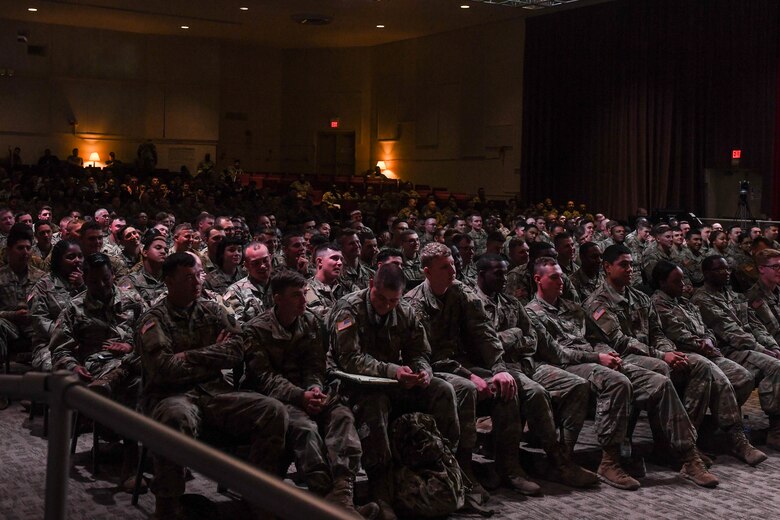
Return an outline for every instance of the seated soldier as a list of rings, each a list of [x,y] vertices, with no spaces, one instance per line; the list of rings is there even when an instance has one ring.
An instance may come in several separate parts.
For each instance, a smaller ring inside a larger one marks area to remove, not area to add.
[[[518,384],[521,408],[531,430],[544,439],[543,445],[553,444],[556,437],[556,424],[560,424],[567,456],[573,454],[575,444],[584,422],[587,409],[589,385],[585,379],[544,362],[538,363],[533,357],[539,357],[549,362],[548,352],[541,353],[546,347],[546,343],[537,344],[537,334],[526,311],[516,298],[503,294],[509,264],[501,257],[494,254],[484,254],[477,262],[478,272],[476,294],[482,302],[486,313],[501,342],[507,364]],[[539,486],[526,485],[521,490],[533,494],[539,493]]]
[[[217,268],[207,274],[204,284],[204,288],[214,292],[219,295],[223,295],[229,286],[241,279],[245,275],[244,271],[241,267],[243,251],[243,239],[234,237],[227,237],[218,244],[215,259]]]
[[[124,292],[135,292],[144,303],[146,310],[167,290],[162,280],[162,267],[167,255],[167,251],[165,237],[156,230],[152,228],[145,233],[142,239],[142,249],[141,253],[142,261],[142,267],[119,280],[118,287]]]
[[[411,304],[418,318],[424,325],[432,347],[432,365],[437,374],[452,384],[457,394],[461,427],[461,442],[457,455],[458,461],[465,473],[471,478],[473,474],[471,467],[472,451],[476,443],[476,412],[478,403],[490,413],[493,423],[499,473],[506,485],[526,493],[536,493],[539,489],[529,485],[519,464],[520,420],[521,398],[526,409],[530,400],[538,407],[543,394],[527,384],[529,379],[516,371],[508,372],[502,344],[477,295],[463,284],[455,280],[455,270],[450,249],[442,244],[430,243],[424,248],[421,255],[426,281],[405,295],[404,299]],[[545,452],[550,456],[564,483],[577,487],[589,486],[598,482],[595,475],[572,463],[554,432],[554,427],[552,432],[539,431]],[[526,419],[541,423],[551,415],[549,407],[528,411]],[[523,393],[522,397],[518,397],[518,384]]]
[[[780,251],[773,249],[764,249],[754,254],[758,273],[758,278],[754,285],[744,295],[749,305],[749,312],[759,320],[776,341],[780,343]],[[767,240],[762,237],[756,240]]]
[[[701,264],[705,256],[703,249],[703,242],[701,230],[697,229],[690,229],[686,236],[686,241],[687,247],[683,248],[680,258],[680,266],[683,270],[687,278],[694,287],[700,287],[703,283],[703,274],[701,270]]]
[[[683,461],[681,475],[699,485],[712,488],[718,484],[718,479],[707,470],[696,448],[696,430],[685,411],[707,406],[709,402],[700,397],[711,383],[711,376],[706,366],[694,358],[690,359],[684,354],[676,350],[674,344],[665,337],[655,308],[647,295],[630,286],[633,265],[630,249],[622,245],[613,245],[604,250],[603,265],[605,272],[605,283],[583,303],[584,310],[592,317],[589,323],[589,338],[595,342],[605,342],[620,355],[623,360],[665,375],[681,379],[690,378],[685,398],[687,406],[683,407],[677,394],[670,395],[665,405],[658,410],[657,421],[651,421],[651,426],[655,426],[653,433],[669,443],[671,448]]]
[[[767,446],[780,451],[780,348],[775,340],[755,314],[750,312],[748,303],[729,288],[730,270],[726,259],[722,255],[713,254],[702,261],[702,270],[704,274],[704,285],[696,290],[691,301],[698,307],[706,326],[714,332],[719,350],[729,359],[738,363],[751,372],[758,387],[759,401],[762,409],[769,417],[769,428],[767,436]]]
[[[31,290],[29,298],[29,309],[33,331],[32,339],[33,343],[33,366],[36,370],[47,371],[52,370],[51,355],[48,347],[51,336],[54,331],[54,325],[61,312],[75,296],[84,290],[84,284],[82,267],[84,258],[78,242],[69,240],[61,240],[53,248],[51,254],[51,272],[40,279]]]
[[[402,270],[406,279],[406,289],[409,290],[421,283],[424,278],[420,261],[420,242],[418,234],[414,229],[410,229],[401,233],[401,249],[403,257],[402,264]]]
[[[673,247],[673,233],[670,226],[663,224],[653,227],[652,234],[655,241],[648,246],[643,253],[642,260],[642,271],[644,279],[648,285],[652,285],[652,270],[659,261],[664,260],[677,264],[679,259]]]
[[[242,324],[261,314],[272,306],[273,302],[270,284],[272,265],[271,257],[266,246],[259,242],[251,242],[244,249],[244,267],[248,275],[229,287],[223,296],[225,305],[232,310],[237,321]]]
[[[53,370],[67,370],[73,372],[94,391],[118,401],[131,408],[135,408],[140,380],[138,357],[133,352],[135,326],[144,308],[143,303],[132,293],[120,292],[114,284],[115,279],[109,257],[102,253],[95,253],[84,259],[84,282],[87,290],[72,300],[62,312],[54,325],[49,346]],[[121,487],[126,491],[132,491],[135,482],[134,473],[137,462],[137,445],[135,441],[125,440],[125,455],[120,476]]]
[[[252,319],[244,326],[243,335],[247,364],[246,386],[285,404],[289,417],[287,438],[295,457],[295,463],[309,490],[346,509],[353,514],[371,518],[379,509],[375,503],[355,509],[353,501],[355,481],[362,453],[351,410],[341,403],[336,391],[328,392],[325,385],[325,369],[326,361],[319,318],[306,309],[306,280],[299,274],[286,269],[272,277],[273,307]]]
[[[374,270],[369,267],[361,261],[361,241],[358,237],[357,231],[350,229],[345,229],[338,236],[338,243],[341,249],[343,256],[343,264],[340,278],[356,290],[364,289],[368,287],[369,281],[374,275]]]
[[[380,265],[369,288],[352,293],[341,299],[326,317],[325,324],[329,337],[330,348],[328,356],[329,369],[353,374],[398,380],[399,384],[391,386],[372,386],[353,383],[341,378],[341,386],[355,414],[355,421],[361,437],[363,455],[362,464],[368,476],[371,495],[381,505],[385,518],[392,518],[393,489],[392,460],[388,430],[391,415],[396,416],[408,411],[421,411],[433,415],[449,449],[457,450],[460,434],[453,387],[445,381],[434,377],[429,363],[430,347],[423,326],[407,303],[401,301],[405,280],[400,267],[391,263]]]
[[[674,264],[661,260],[653,269],[653,279],[656,290],[651,299],[658,313],[664,333],[682,351],[686,352],[688,360],[706,364],[709,368],[711,379],[710,392],[695,391],[698,399],[707,404],[718,425],[729,435],[729,447],[733,455],[751,465],[756,465],[766,459],[766,455],[753,447],[744,434],[740,407],[748,398],[753,388],[753,378],[750,372],[735,362],[725,358],[715,345],[717,341],[714,335],[704,324],[701,315],[696,306],[683,299],[684,275],[682,269]],[[702,404],[691,403],[694,408],[686,410],[697,431],[701,427],[707,407]],[[688,404],[691,390],[686,389],[686,405]]]
[[[581,265],[570,277],[571,282],[578,294],[581,301],[585,300],[604,282],[604,274],[602,268],[602,250],[600,246],[593,242],[586,242],[579,247],[579,256]]]
[[[310,265],[309,258],[307,258],[306,243],[303,236],[303,232],[299,230],[294,230],[285,234],[282,239],[282,243],[281,259],[279,269],[289,269],[298,272],[307,278],[313,276],[316,272],[316,266]],[[274,268],[278,267],[274,264]]]
[[[340,276],[343,263],[343,259],[340,249],[331,242],[317,246],[313,254],[317,271],[314,277],[308,280],[309,286],[306,296],[307,308],[315,314],[318,318],[323,319],[329,310],[334,307],[337,301],[351,292],[351,286],[340,280]]]
[[[168,290],[167,296],[143,315],[136,336],[136,347],[141,357],[145,385],[141,394],[141,406],[144,412],[156,420],[189,436],[197,437],[202,426],[213,427],[238,439],[250,439],[249,462],[270,473],[277,474],[281,456],[284,452],[288,414],[281,402],[254,392],[238,392],[223,379],[221,370],[232,368],[243,362],[243,350],[240,339],[226,337],[240,332],[235,322],[222,307],[212,301],[201,299],[201,274],[194,254],[176,253],[167,258],[163,266],[163,279]],[[155,477],[151,486],[156,499],[155,516],[161,519],[182,516],[182,509],[179,499],[185,492],[185,470],[159,454],[153,456]]]
[[[533,274],[533,265],[538,258],[545,257],[557,258],[557,252],[553,246],[546,242],[531,242],[529,246],[529,261],[521,277],[508,277],[508,282],[504,292],[509,295],[516,297],[524,305],[528,303],[534,297],[536,290]],[[563,277],[564,283],[564,297],[573,301],[580,302],[579,296],[570,279],[564,273]]]

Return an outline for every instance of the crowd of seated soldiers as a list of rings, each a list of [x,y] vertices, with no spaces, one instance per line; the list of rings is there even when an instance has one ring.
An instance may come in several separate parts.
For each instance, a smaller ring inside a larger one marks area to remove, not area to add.
[[[291,456],[308,489],[364,518],[393,518],[396,499],[388,425],[400,412],[417,411],[432,415],[445,445],[453,452],[477,507],[488,505],[491,491],[503,485],[530,496],[542,491],[519,462],[523,423],[545,452],[553,479],[573,487],[594,487],[600,482],[629,491],[641,487],[642,461],[621,459],[621,448],[630,443],[636,409],[648,412],[657,448],[682,463],[681,476],[703,487],[715,487],[723,476],[709,470],[712,461],[696,446],[700,431],[716,424],[728,437],[728,453],[753,466],[767,459],[744,435],[740,408],[756,386],[770,423],[766,446],[780,450],[780,246],[775,225],[745,229],[680,221],[652,224],[642,216],[629,227],[570,202],[557,210],[549,200],[521,210],[517,200],[500,204],[486,200],[483,190],[470,200],[423,198],[409,184],[381,193],[332,186],[314,205],[311,184],[302,176],[280,194],[243,185],[236,175],[197,177],[133,171],[119,181],[112,170],[85,169],[69,160],[67,167],[25,168],[16,165],[0,177],[0,354],[42,371],[69,370],[92,389],[193,437],[206,427],[221,428],[251,444],[249,462],[277,475]],[[159,518],[181,516],[186,470],[155,454],[152,488]],[[574,462],[574,448],[592,400],[602,459],[594,473]],[[491,417],[496,473],[477,477],[472,467],[479,416]],[[128,439],[119,484],[129,490],[135,485],[136,444]],[[361,465],[369,477],[370,502],[354,505],[354,481]],[[396,386],[369,386],[335,374],[376,377],[398,382]],[[226,383],[221,371],[242,366],[242,382]]]

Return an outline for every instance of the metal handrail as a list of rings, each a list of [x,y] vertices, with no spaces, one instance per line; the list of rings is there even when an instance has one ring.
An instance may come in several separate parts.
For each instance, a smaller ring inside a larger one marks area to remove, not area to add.
[[[248,501],[281,518],[306,518],[312,520],[355,520],[352,515],[312,494],[286,484],[281,480],[223,452],[219,451],[85,388],[71,372],[63,371],[51,373],[28,373],[22,376],[0,375],[0,394],[49,403],[50,410],[45,503],[45,520],[57,520],[66,518],[67,489],[70,464],[70,444],[73,409],[125,437],[139,441],[152,450],[180,465],[188,467],[238,492]]]

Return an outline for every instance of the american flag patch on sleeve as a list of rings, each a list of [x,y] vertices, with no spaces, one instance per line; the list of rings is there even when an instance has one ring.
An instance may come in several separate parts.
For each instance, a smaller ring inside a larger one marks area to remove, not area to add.
[[[592,317],[594,321],[598,321],[603,315],[606,311],[606,309],[602,307],[597,310],[593,312]]]
[[[346,317],[345,319],[337,323],[337,331],[342,331],[352,326],[354,323],[351,317]]]
[[[152,328],[157,324],[154,320],[150,320],[143,325],[141,329],[141,333],[142,335]]]

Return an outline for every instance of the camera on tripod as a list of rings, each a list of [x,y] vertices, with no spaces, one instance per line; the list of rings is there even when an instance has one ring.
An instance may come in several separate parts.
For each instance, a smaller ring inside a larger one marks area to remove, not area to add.
[[[739,196],[741,201],[746,201],[750,190],[750,182],[746,180],[742,180],[739,184]]]

